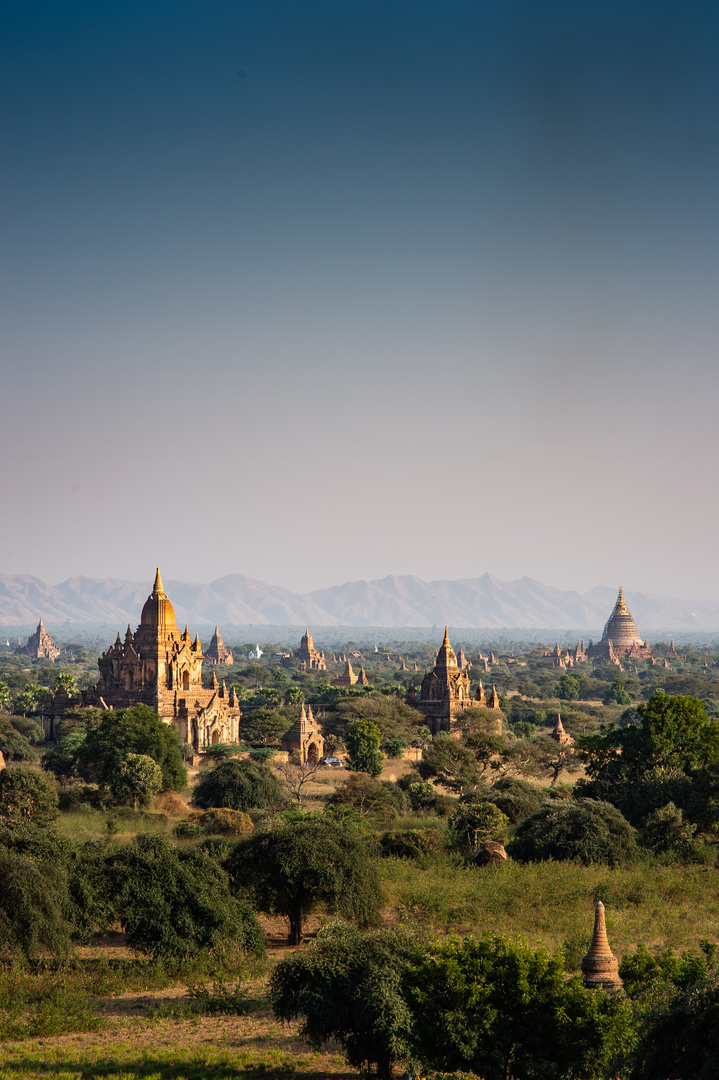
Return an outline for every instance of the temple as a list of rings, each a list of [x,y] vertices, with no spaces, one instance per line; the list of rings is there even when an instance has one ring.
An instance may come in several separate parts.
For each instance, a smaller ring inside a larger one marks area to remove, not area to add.
[[[226,648],[216,624],[214,633],[209,646],[204,655],[204,662],[210,664],[233,664],[233,658],[232,652]]]
[[[99,679],[95,687],[81,693],[80,705],[104,708],[127,708],[140,703],[148,705],[167,723],[175,727],[182,740],[198,750],[210,744],[239,742],[240,707],[233,688],[228,692],[224,684],[220,685],[214,672],[209,689],[202,686],[203,651],[197,634],[193,641],[187,628],[181,633],[175,622],[174,609],[164,590],[158,568],[152,592],[143,606],[139,625],[134,634],[128,625],[123,641],[118,633],[115,643],[98,659]],[[61,703],[51,698],[43,713],[46,738],[54,738]]]
[[[307,712],[302,704],[300,716],[293,726],[281,739],[281,749],[289,754],[290,758],[301,764],[319,762],[324,752],[324,741],[319,727],[313,715],[311,706],[307,706]]]
[[[640,638],[636,624],[625,602],[622,586],[620,587],[616,604],[605,626],[601,640],[595,644],[591,643],[585,652],[588,658],[616,663],[622,657],[634,659],[649,659],[652,655],[650,647]]]
[[[343,673],[339,675],[332,680],[332,685],[340,687],[350,687],[358,682],[358,677],[355,673],[350,662],[347,660]],[[365,686],[368,681],[365,676]]]
[[[421,684],[420,697],[415,706],[426,718],[433,735],[441,731],[450,731],[454,718],[466,708],[478,704],[472,700],[469,675],[459,667],[456,655],[449,641],[446,626],[443,642],[438,652],[433,670],[425,675]]]
[[[324,671],[327,667],[324,652],[320,653],[314,648],[313,639],[307,627],[304,635],[303,635],[298,653],[299,667],[301,671],[308,671],[313,670]]]
[[[35,633],[29,636],[25,645],[19,647],[15,650],[16,654],[27,655],[34,659],[45,659],[53,661],[59,656],[61,651],[59,647],[55,645],[45,628],[41,618]]]

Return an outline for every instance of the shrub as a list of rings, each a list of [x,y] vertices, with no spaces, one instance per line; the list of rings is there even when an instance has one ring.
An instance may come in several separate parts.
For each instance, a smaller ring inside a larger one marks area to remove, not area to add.
[[[128,753],[120,763],[110,782],[110,786],[114,797],[119,801],[133,801],[136,811],[140,805],[145,806],[160,792],[163,780],[161,768],[149,755]]]
[[[68,953],[70,946],[70,925],[65,915],[69,902],[67,877],[62,868],[52,861],[42,865],[27,855],[0,847],[0,954],[4,953],[6,958],[16,952],[21,952],[28,958],[46,950],[55,954]]]
[[[443,849],[442,839],[438,829],[393,830],[384,832],[380,838],[380,852],[383,857],[389,857],[417,859],[426,854],[439,854]]]
[[[484,797],[505,814],[511,824],[516,824],[538,810],[545,800],[546,794],[544,790],[518,778],[504,777],[496,781]]]
[[[133,842],[111,852],[106,859],[108,888],[131,945],[156,957],[177,958],[194,955],[209,949],[236,944],[250,953],[263,950],[264,936],[246,900],[231,895],[227,874],[216,862],[200,851],[179,851],[162,838],[154,836],[140,836]]]
[[[353,810],[363,815],[368,815],[386,820],[393,818],[406,809],[407,801],[402,789],[395,782],[378,780],[366,775],[350,775],[346,781],[338,786],[327,802],[327,808],[345,808]]]
[[[374,777],[378,776],[382,771],[384,755],[379,750],[382,737],[382,733],[379,727],[370,720],[357,720],[348,726],[345,735],[345,741],[349,754],[349,768],[356,772],[365,772]]]
[[[281,783],[266,765],[249,760],[230,760],[223,761],[212,769],[196,786],[193,797],[193,804],[205,809],[226,807],[235,810],[247,811],[251,809],[278,808],[284,806],[285,798]]]
[[[252,821],[248,815],[242,811],[225,808],[212,809],[193,815],[192,822],[197,823],[202,830],[209,835],[221,835],[236,838],[240,838],[251,833],[254,827]]]
[[[514,840],[507,846],[508,854],[522,861],[563,860],[577,860],[587,865],[597,862],[615,866],[631,860],[637,853],[634,830],[616,808],[607,803],[573,799],[567,800],[554,800],[529,817],[518,827]]]
[[[460,843],[470,845],[475,852],[480,844],[489,841],[503,841],[509,822],[507,818],[493,803],[483,799],[462,799],[449,820],[449,824]]]
[[[47,825],[58,817],[58,798],[56,786],[53,780],[41,772],[26,768],[14,767],[0,770],[0,824],[15,825],[32,823],[39,826]]]

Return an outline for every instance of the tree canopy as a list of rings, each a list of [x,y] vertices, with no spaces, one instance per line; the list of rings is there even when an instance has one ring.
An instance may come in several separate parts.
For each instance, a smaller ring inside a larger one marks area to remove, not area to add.
[[[518,826],[515,836],[507,848],[509,855],[522,861],[565,860],[577,860],[585,864],[604,863],[612,866],[621,864],[634,858],[637,850],[634,830],[615,807],[607,803],[585,799],[554,799],[543,806]]]
[[[222,761],[203,776],[194,789],[193,800],[194,804],[204,809],[226,807],[230,809],[245,811],[270,807],[277,809],[284,805],[285,797],[280,781],[266,765],[247,759],[242,760],[230,759]]]
[[[354,827],[321,817],[308,816],[299,820],[277,820],[263,830],[259,830],[235,847],[226,864],[235,889],[247,893],[259,909],[286,915],[290,924],[290,942],[298,945],[302,939],[304,919],[317,907],[355,920],[362,927],[373,926],[378,921],[380,905],[380,887],[377,871],[370,858],[364,837]]]

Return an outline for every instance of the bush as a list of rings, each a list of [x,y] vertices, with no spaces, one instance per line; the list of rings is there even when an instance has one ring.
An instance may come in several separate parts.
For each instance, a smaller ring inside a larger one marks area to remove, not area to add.
[[[58,798],[56,786],[53,780],[41,772],[27,768],[13,767],[0,771],[0,824],[12,826],[31,823],[40,826],[48,825],[58,817]]]
[[[450,826],[460,844],[469,844],[472,851],[476,851],[479,845],[487,841],[503,841],[509,821],[507,817],[491,802],[486,799],[462,799],[449,821]]]
[[[254,827],[252,821],[248,815],[242,811],[225,808],[211,809],[192,816],[192,823],[197,823],[202,830],[209,835],[218,835],[239,838],[243,837],[251,833]]]
[[[123,802],[133,802],[136,810],[141,806],[147,806],[150,802],[161,790],[163,779],[160,766],[148,755],[128,753],[120,763],[110,782],[111,790],[116,800]]]
[[[349,754],[349,768],[356,772],[365,772],[374,777],[378,776],[382,771],[384,756],[379,749],[382,737],[382,733],[379,727],[370,720],[357,720],[348,726],[345,735],[345,741]]]
[[[18,730],[18,723],[22,723],[22,718],[14,718],[13,722],[0,716],[0,751],[3,755],[6,762],[36,761],[38,757],[36,750],[32,747],[27,737]]]
[[[443,851],[443,843],[438,829],[429,829],[393,830],[384,832],[380,838],[380,852],[383,857],[391,857],[413,859],[417,859],[427,854],[437,855]]]
[[[111,852],[106,860],[108,889],[131,945],[156,957],[175,959],[198,954],[209,949],[237,945],[250,953],[263,950],[264,935],[246,901],[231,894],[227,874],[216,862],[201,852],[179,851],[162,838],[154,836],[140,836],[133,842]]]
[[[345,808],[353,810],[363,815],[368,815],[386,820],[396,817],[407,808],[407,800],[401,788],[395,782],[378,780],[366,775],[350,775],[344,783],[339,784],[327,803],[327,808]]]
[[[161,769],[163,790],[181,790],[187,786],[187,774],[183,763],[182,744],[175,728],[165,723],[148,706],[140,704],[124,710],[107,711],[98,725],[87,730],[77,750],[74,768],[84,778],[110,786],[126,756],[131,753],[150,756]]]
[[[280,808],[285,804],[285,798],[281,783],[266,765],[249,760],[230,760],[223,761],[212,769],[196,786],[193,797],[193,804],[205,809],[226,807],[235,810],[247,811],[251,809]]]
[[[612,866],[620,865],[634,858],[637,850],[634,830],[617,809],[609,804],[582,799],[554,800],[526,819],[518,828],[514,839],[507,847],[508,854],[521,861],[576,860],[585,864],[602,863]]]
[[[41,864],[27,855],[0,847],[0,952],[6,958],[19,951],[29,958],[45,951],[58,955],[68,953],[70,946],[70,925],[64,914],[69,907],[68,883],[64,871],[54,862]]]
[[[539,809],[545,800],[546,795],[545,790],[520,779],[511,777],[504,777],[496,781],[484,797],[505,814],[511,824],[516,824],[523,820]]]

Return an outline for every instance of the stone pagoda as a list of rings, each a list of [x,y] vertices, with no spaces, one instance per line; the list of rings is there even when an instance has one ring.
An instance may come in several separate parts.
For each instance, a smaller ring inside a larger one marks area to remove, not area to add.
[[[45,659],[53,661],[59,657],[61,651],[59,647],[55,645],[45,628],[41,618],[36,630],[33,634],[29,636],[25,645],[15,649],[16,654],[28,655],[33,659]]]
[[[312,638],[307,627],[304,635],[303,635],[298,653],[299,665],[299,670],[307,672],[312,670],[323,671],[327,669],[326,661],[324,652],[321,653],[315,649]]]
[[[239,739],[240,708],[234,691],[220,685],[214,672],[209,689],[203,686],[202,677],[203,652],[198,635],[192,640],[188,628],[181,632],[176,624],[174,609],[165,592],[158,568],[152,591],[142,609],[140,622],[134,634],[128,625],[123,641],[118,633],[115,643],[98,659],[99,679],[95,687],[81,693],[79,704],[107,709],[127,708],[140,703],[148,705],[167,723],[175,727],[183,742],[190,743],[197,750],[214,743],[237,743]],[[55,738],[56,724],[64,710],[58,695],[43,710],[46,738]]]
[[[343,673],[332,680],[332,685],[340,687],[350,687],[358,682],[358,676],[354,671],[350,662],[347,660]]]
[[[634,620],[625,602],[622,586],[620,587],[616,604],[605,626],[601,640],[594,645],[591,641],[586,654],[588,658],[615,663],[621,657],[636,659],[650,659],[652,650],[640,637]]]
[[[209,646],[204,655],[204,662],[210,664],[233,664],[233,656],[231,651],[227,649],[216,625],[214,633]]]
[[[588,952],[581,962],[581,967],[584,985],[590,989],[602,988],[610,993],[623,992],[623,984],[618,971],[618,962],[611,950],[606,932],[604,904],[598,900],[595,909],[595,921],[592,942]]]
[[[438,652],[433,670],[425,675],[421,683],[420,698],[415,707],[426,717],[433,735],[441,731],[450,731],[455,717],[465,709],[475,704],[472,700],[469,675],[459,667],[456,655],[449,641],[446,626],[443,642]]]
[[[300,716],[293,726],[281,739],[281,750],[287,752],[293,760],[297,761],[301,764],[318,762],[322,758],[324,750],[324,743],[321,731],[313,715],[311,707],[308,705],[306,712],[304,703],[301,708]]]

